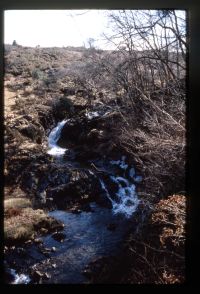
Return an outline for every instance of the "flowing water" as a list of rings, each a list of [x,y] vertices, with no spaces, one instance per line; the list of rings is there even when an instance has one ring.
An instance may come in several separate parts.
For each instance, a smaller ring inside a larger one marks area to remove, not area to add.
[[[52,235],[43,236],[43,246],[49,248],[55,248],[55,252],[48,253],[51,260],[51,265],[46,265],[45,270],[51,277],[43,282],[46,283],[51,283],[76,284],[87,283],[87,279],[83,274],[84,267],[90,262],[100,257],[113,255],[118,253],[121,244],[125,235],[130,229],[132,224],[130,218],[136,210],[139,203],[136,191],[135,183],[141,181],[141,177],[136,175],[134,167],[130,166],[126,163],[126,157],[122,156],[119,160],[109,160],[101,165],[110,172],[105,176],[99,176],[99,181],[103,192],[110,201],[112,205],[112,209],[101,207],[94,203],[91,203],[91,211],[87,212],[83,211],[78,214],[71,213],[66,211],[56,210],[49,212],[49,215],[63,222],[65,226],[62,232],[65,237],[61,242],[55,240]],[[49,147],[48,154],[61,159],[67,150],[56,145],[62,129],[69,120],[62,120],[50,133],[48,139]],[[43,260],[44,256],[38,252],[36,246],[32,245],[29,249],[29,257],[36,262]],[[28,283],[30,277],[23,275],[16,275],[15,283]],[[87,113],[88,119],[101,115],[98,112]],[[109,183],[112,183],[116,187],[115,192],[111,189]],[[119,175],[116,171],[116,168],[121,171]]]
[[[60,156],[65,154],[66,150],[65,148],[61,148],[61,147],[57,145],[57,142],[60,136],[61,131],[63,127],[68,120],[64,120],[60,122],[59,122],[55,128],[50,132],[48,139],[49,151],[48,149],[47,153],[53,156]]]

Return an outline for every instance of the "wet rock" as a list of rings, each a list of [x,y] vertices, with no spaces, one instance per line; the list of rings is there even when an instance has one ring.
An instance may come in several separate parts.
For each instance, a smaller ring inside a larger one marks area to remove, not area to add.
[[[35,240],[34,238],[34,243],[39,244],[43,243],[43,240],[40,238],[36,238]]]
[[[46,218],[37,223],[37,225],[35,225],[35,229],[40,231],[40,232],[44,234],[48,232],[51,232],[57,230],[62,230],[64,226],[61,222],[51,217],[46,217]]]
[[[115,223],[110,223],[107,227],[107,229],[111,231],[115,231],[117,226]]]
[[[72,207],[69,211],[72,213],[76,214],[80,214],[81,212],[81,210],[76,207]]]
[[[83,270],[82,273],[82,274],[88,278],[90,278],[92,275],[92,271],[88,268],[87,268]]]
[[[78,118],[74,118],[72,119],[63,126],[65,127],[62,128],[60,137],[58,141],[58,145],[62,147],[67,147],[67,146],[70,141],[74,143],[79,143],[83,142],[84,138],[86,134],[86,118],[84,117],[80,117]]]
[[[44,275],[41,271],[37,270],[35,271],[34,271],[32,275],[33,279],[33,280],[38,281],[42,279]]]
[[[45,228],[41,228],[40,231],[43,235],[44,234],[48,233],[48,230]]]
[[[91,204],[86,203],[86,204],[81,205],[81,210],[87,212],[92,212],[93,211],[90,205]]]
[[[109,177],[104,177],[104,182],[107,188],[108,186],[109,188],[109,193],[111,193],[113,197],[116,193],[117,193],[119,189],[119,185]]]
[[[16,251],[19,255],[20,256],[25,256],[26,254],[26,252],[24,248],[20,247],[19,248],[18,247]]]
[[[56,241],[63,242],[66,237],[66,234],[59,232],[55,232],[57,233],[52,234],[52,238],[56,240]]]
[[[51,252],[51,248],[44,247],[43,251],[44,249],[44,252]]]
[[[44,256],[49,257],[50,257],[50,255],[51,249],[49,248],[45,248],[47,247],[40,246],[38,249],[38,251],[44,255]]]
[[[58,209],[62,209],[71,208],[78,202],[79,204],[86,203],[90,202],[95,200],[98,194],[98,191],[100,191],[100,185],[97,177],[85,170],[76,170],[71,173],[70,181],[68,184],[64,184],[52,189],[51,188],[51,193],[53,200]]]
[[[82,196],[81,195],[81,200],[89,201],[87,200],[89,200],[89,196],[90,195],[86,194]]]
[[[51,250],[53,252],[57,251],[56,250],[56,247],[52,247]]]
[[[45,274],[43,275],[45,279],[50,279],[51,277],[51,275],[47,273],[43,273]]]
[[[122,275],[124,268],[121,266],[120,268],[120,264],[118,260],[115,256],[109,256],[107,257],[102,257],[95,260],[89,263],[85,268],[83,272],[84,275],[88,278],[89,278],[89,283],[94,284],[118,284]]]
[[[15,279],[14,273],[9,269],[7,267],[4,272],[4,281],[7,285],[8,284],[12,283]]]
[[[32,240],[28,240],[24,243],[28,245],[32,244]]]
[[[96,199],[96,203],[101,206],[107,208],[112,209],[112,205],[111,201],[110,201],[105,193],[100,193],[98,198]]]
[[[46,191],[42,191],[44,192],[38,192],[38,196],[37,196],[39,199],[41,203],[41,204],[45,204],[46,202]]]

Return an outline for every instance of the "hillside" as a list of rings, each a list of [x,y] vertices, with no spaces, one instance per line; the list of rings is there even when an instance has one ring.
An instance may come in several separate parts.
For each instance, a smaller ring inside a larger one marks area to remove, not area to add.
[[[185,279],[185,264],[184,260],[186,200],[185,191],[185,89],[182,75],[179,80],[179,89],[171,79],[164,85],[152,86],[149,81],[147,92],[130,88],[131,81],[127,80],[124,87],[118,81],[127,70],[127,56],[119,52],[79,48],[34,48],[5,45],[4,103],[5,134],[4,139],[5,159],[4,163],[5,185],[4,189],[5,275],[6,283],[12,283],[18,278],[19,283],[74,283],[106,283],[134,284],[157,283],[164,284],[183,283]]]

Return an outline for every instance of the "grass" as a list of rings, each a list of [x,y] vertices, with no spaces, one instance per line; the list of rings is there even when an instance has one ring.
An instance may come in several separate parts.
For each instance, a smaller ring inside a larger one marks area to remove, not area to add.
[[[37,226],[40,222],[45,220],[47,219],[47,215],[41,210],[33,210],[32,208],[28,207],[26,208],[18,208],[20,212],[16,215],[5,217],[4,224],[4,232],[5,242],[8,243],[14,243],[20,241],[24,241],[34,237],[35,231],[35,226]]]
[[[4,203],[5,208],[4,211],[5,218],[4,219],[4,239],[6,244],[14,244],[26,241],[33,238],[38,232],[41,228],[45,228],[48,231],[54,228],[59,225],[57,221],[46,214],[43,210],[39,209],[35,210],[31,208],[31,203],[29,199],[23,198],[12,198],[10,199],[6,199]]]
[[[6,199],[4,202],[4,207],[5,211],[11,208],[22,208],[31,207],[31,201],[29,199],[25,198],[9,198],[11,199]]]

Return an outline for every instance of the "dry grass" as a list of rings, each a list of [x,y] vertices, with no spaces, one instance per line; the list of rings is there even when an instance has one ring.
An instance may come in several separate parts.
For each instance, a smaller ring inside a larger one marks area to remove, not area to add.
[[[177,120],[178,116],[174,113],[168,112],[168,116],[161,110],[156,109],[144,103],[144,104],[140,111],[135,113],[134,109],[129,109],[129,113],[121,113],[124,122],[118,128],[118,140],[120,144],[130,156],[136,164],[137,168],[143,176],[144,182],[144,189],[147,194],[151,194],[160,197],[160,195],[167,196],[173,193],[177,193],[181,191],[185,191],[185,166],[186,156],[185,152],[186,140],[186,132],[184,124],[185,114],[183,110],[180,111],[179,116],[182,119]],[[174,112],[178,111],[179,107],[179,101],[176,106],[174,103]],[[160,102],[156,104],[159,105]]]
[[[31,207],[31,201],[29,199],[25,198],[9,198],[11,199],[6,199],[4,202],[4,207],[5,211],[10,208],[22,208]]]
[[[21,242],[27,240],[31,238],[35,235],[36,231],[36,228],[40,226],[41,223],[45,224],[46,223],[51,223],[51,218],[48,217],[45,212],[39,209],[35,210],[29,207],[26,208],[21,208],[18,212],[20,213],[14,214],[13,213],[10,217],[7,215],[4,220],[4,232],[5,242],[10,244],[11,243]],[[13,208],[8,208],[11,209]]]
[[[160,242],[164,247],[169,245],[174,247],[184,245],[185,237],[185,231],[186,209],[186,200],[184,196],[180,195],[173,195],[166,200],[162,200],[156,205],[155,210],[152,216],[152,223],[154,224],[163,226],[162,231],[160,235]]]
[[[135,238],[134,236],[130,237],[128,245],[129,254],[128,255],[131,261],[130,264],[130,271],[128,279],[130,283],[140,283],[167,284],[183,283],[185,279],[185,227],[186,205],[186,201],[185,196],[179,195],[173,195],[165,200],[161,200],[156,206],[151,218],[146,228],[139,237]]]

